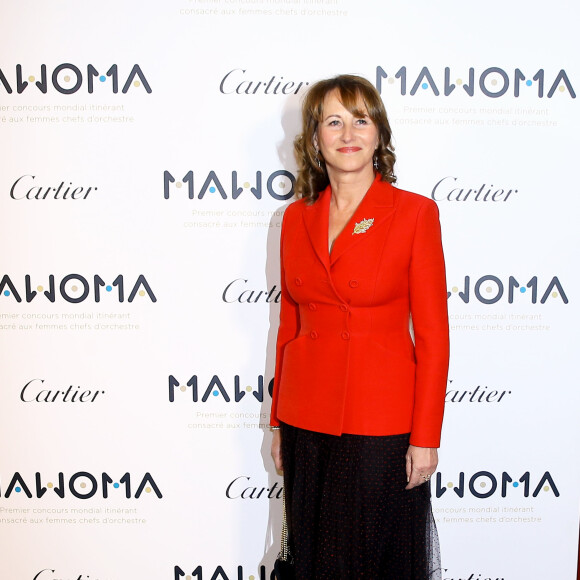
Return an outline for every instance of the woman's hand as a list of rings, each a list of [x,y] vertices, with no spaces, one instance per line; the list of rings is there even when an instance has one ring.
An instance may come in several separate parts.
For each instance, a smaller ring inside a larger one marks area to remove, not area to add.
[[[438,455],[437,448],[426,448],[410,445],[406,455],[406,471],[408,484],[405,489],[411,489],[419,485],[426,483],[431,476],[435,472],[438,462]]]
[[[279,429],[273,430],[273,435],[271,447],[271,455],[274,461],[275,467],[278,472],[282,472],[283,470],[282,458],[281,449],[281,433]]]

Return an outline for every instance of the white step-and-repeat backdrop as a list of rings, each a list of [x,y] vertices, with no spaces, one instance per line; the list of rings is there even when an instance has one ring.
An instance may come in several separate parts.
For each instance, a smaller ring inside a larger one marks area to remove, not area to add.
[[[299,125],[300,99],[313,81],[347,71],[368,77],[382,94],[394,128],[399,186],[435,199],[440,209],[447,261],[452,350],[441,462],[432,486],[446,580],[572,580],[576,572],[580,486],[578,408],[580,194],[578,182],[580,76],[576,36],[580,7],[569,1],[471,4],[455,0],[406,2],[346,0],[203,0],[60,2],[6,0],[0,10],[0,209],[2,254],[0,276],[0,579],[14,580],[268,580],[278,547],[282,487],[269,458],[268,420],[279,294],[278,245],[281,217],[292,196],[296,170],[291,144]]]

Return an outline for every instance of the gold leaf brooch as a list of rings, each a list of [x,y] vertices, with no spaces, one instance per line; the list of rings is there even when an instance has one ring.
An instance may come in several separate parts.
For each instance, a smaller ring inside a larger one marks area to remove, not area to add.
[[[369,218],[371,219],[363,219],[361,222],[355,223],[355,226],[352,235],[357,234],[365,233],[373,224],[374,222],[374,218]]]

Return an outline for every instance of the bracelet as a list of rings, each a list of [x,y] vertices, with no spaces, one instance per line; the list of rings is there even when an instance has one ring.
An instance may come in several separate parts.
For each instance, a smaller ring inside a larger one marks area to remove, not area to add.
[[[280,430],[280,426],[271,426],[269,427],[270,431],[275,431]]]

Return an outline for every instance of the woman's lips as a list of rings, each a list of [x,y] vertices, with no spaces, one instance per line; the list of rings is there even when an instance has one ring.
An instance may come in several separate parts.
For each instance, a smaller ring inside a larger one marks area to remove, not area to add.
[[[362,149],[359,147],[343,147],[338,149],[338,151],[342,153],[352,153],[360,151]]]

